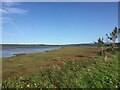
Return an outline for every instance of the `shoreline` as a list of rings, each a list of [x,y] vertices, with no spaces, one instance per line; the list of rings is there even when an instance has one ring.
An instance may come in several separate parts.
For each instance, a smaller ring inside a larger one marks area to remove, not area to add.
[[[39,52],[26,53],[14,54],[16,56],[12,56],[10,57],[15,57],[23,55],[34,54],[36,53],[47,52],[60,49],[62,47],[57,47],[59,48],[51,50],[47,50]],[[7,57],[6,56],[6,58],[7,58]]]
[[[35,51],[31,52],[33,51],[29,52],[28,52],[23,53],[25,52],[21,53],[16,54],[18,53],[14,54],[14,53],[10,56],[0,57],[0,59],[7,58],[15,57],[23,55],[31,54],[43,52],[47,52],[53,50],[57,50],[61,48],[60,46],[58,47],[54,46],[56,47],[51,46],[53,47],[45,47],[37,48],[39,47],[33,48],[29,48],[31,47],[25,48],[24,46],[25,49],[29,49],[27,48],[32,49],[51,49],[49,50],[38,51],[34,52]],[[2,55],[1,54],[1,56],[2,56]]]

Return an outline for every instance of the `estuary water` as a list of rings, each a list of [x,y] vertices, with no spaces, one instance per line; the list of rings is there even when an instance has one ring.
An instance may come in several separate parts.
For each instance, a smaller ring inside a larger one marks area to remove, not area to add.
[[[53,46],[48,46],[44,47],[46,46],[34,47],[16,47],[12,46],[8,46],[6,47],[2,47],[2,49],[0,49],[0,58],[10,57],[15,56],[17,55],[15,54],[25,54],[30,53],[43,52],[51,50],[59,49],[61,47]]]

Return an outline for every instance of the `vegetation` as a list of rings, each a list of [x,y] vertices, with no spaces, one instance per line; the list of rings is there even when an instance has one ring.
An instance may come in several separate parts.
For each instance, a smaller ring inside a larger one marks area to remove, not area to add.
[[[114,29],[109,35],[107,33],[106,35],[108,38],[111,44],[111,48],[113,52],[114,50],[116,40],[117,39],[120,32],[120,29],[116,27]]]
[[[35,53],[28,54],[15,56],[15,57],[4,58],[2,59],[3,75],[3,81],[9,78],[17,77],[22,76],[28,76],[34,73],[37,73],[40,69],[41,71],[41,67],[47,67],[49,65],[54,66],[52,65],[58,64],[62,64],[63,61],[67,61],[75,59],[78,60],[94,58],[97,54],[98,49],[97,47],[83,46],[68,46],[64,47],[60,48],[62,49],[57,50],[53,50],[45,52]]]
[[[117,28],[115,28],[110,35],[112,36],[108,36],[108,39],[112,40],[112,46],[112,51],[108,51],[111,47],[107,46],[104,46],[103,38],[99,38],[97,44],[101,47],[99,48],[95,47],[97,46],[65,46],[58,50],[54,50],[45,52],[29,54],[22,55],[14,57],[6,58],[3,59],[3,79],[2,88],[110,88],[108,89],[120,88],[119,72],[118,63],[118,59],[120,56],[120,52],[118,48],[117,46],[116,48],[115,42],[118,37],[116,33]],[[102,55],[97,54],[102,51]],[[114,53],[111,52],[115,51],[114,52]]]
[[[104,48],[103,50],[104,43],[103,38],[99,38],[97,43],[100,48],[101,46],[101,51],[100,55],[103,55],[103,52]]]
[[[3,81],[3,88],[39,88],[37,87],[44,88],[86,88],[119,88],[120,86],[120,84],[118,78],[118,54],[120,55],[119,51],[117,54],[117,52],[113,55],[109,54],[109,59],[108,57],[107,62],[104,62],[104,56],[99,56],[95,57],[97,54],[97,48],[95,47],[91,47],[85,46],[87,47],[73,46],[65,47],[59,50],[47,52],[45,52],[43,53],[47,55],[51,54],[52,55],[56,53],[57,54],[63,53],[60,55],[56,55],[55,54],[54,59],[52,64],[49,63],[49,65],[38,68],[39,70],[39,71],[33,74],[33,73],[27,76],[21,75],[20,75],[17,77],[16,78],[14,73],[14,77],[11,77]],[[31,71],[33,67],[29,67]],[[40,61],[38,60],[37,62],[39,63]],[[20,56],[21,58],[24,56]],[[92,54],[89,53],[93,52],[92,53]],[[87,55],[84,54],[87,53]],[[6,59],[5,63],[7,61]]]

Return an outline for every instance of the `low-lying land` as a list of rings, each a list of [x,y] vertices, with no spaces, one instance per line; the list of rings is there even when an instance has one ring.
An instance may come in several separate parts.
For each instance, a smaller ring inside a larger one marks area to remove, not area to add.
[[[2,59],[3,63],[3,87],[16,88],[28,88],[32,87],[33,88],[37,87],[50,88],[58,88],[62,87],[67,88],[65,87],[73,88],[77,87],[82,88],[116,88],[120,87],[120,84],[118,78],[118,57],[120,54],[119,52],[115,52],[114,54],[109,53],[107,56],[99,56],[98,54],[99,50],[97,47],[93,46],[68,46],[64,47],[60,48],[62,49],[44,52],[29,54],[22,55],[14,57],[6,58]]]

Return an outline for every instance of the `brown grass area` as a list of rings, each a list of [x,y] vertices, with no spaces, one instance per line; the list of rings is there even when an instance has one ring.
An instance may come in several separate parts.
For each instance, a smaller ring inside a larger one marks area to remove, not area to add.
[[[2,64],[3,71],[2,76],[3,74],[3,80],[10,78],[16,77],[23,76],[31,75],[37,73],[42,67],[51,66],[58,66],[56,65],[61,64],[65,62],[65,61],[74,60],[90,60],[96,58],[98,50],[98,48],[97,47],[87,46],[68,46],[64,47],[58,50],[54,50],[46,52],[35,53],[29,54],[19,55],[15,57],[5,58],[1,61],[3,61]]]

